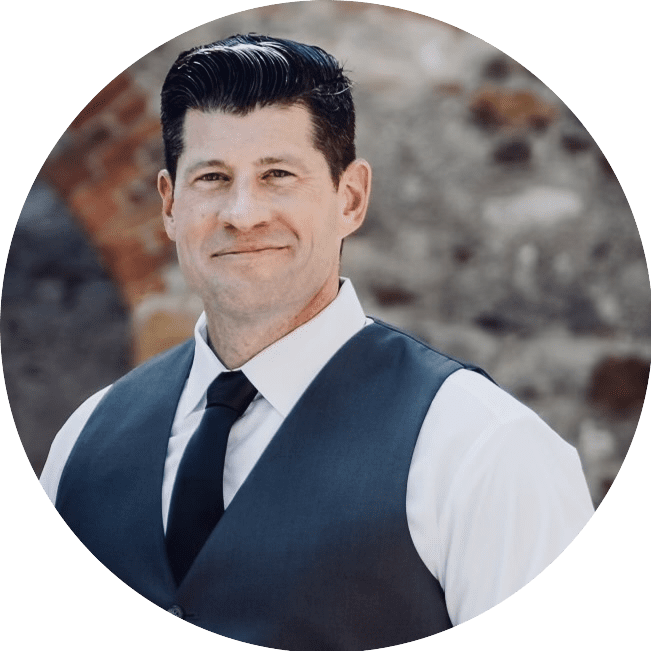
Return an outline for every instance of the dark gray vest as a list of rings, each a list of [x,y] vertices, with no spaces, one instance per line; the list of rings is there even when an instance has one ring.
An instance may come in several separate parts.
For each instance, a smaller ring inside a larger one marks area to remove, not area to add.
[[[462,365],[385,324],[368,325],[342,347],[318,375],[290,413],[235,496],[180,586],[176,586],[167,562],[162,521],[161,486],[170,429],[193,356],[193,341],[182,345],[145,364],[119,380],[98,405],[74,447],[61,478],[55,506],[76,535],[102,563],[134,590],[163,608],[173,608],[188,621],[222,635],[253,644],[295,651],[356,650],[384,647],[430,636],[451,626],[440,585],[423,564],[411,540],[406,517],[406,489],[411,458],[424,417],[442,382]]]

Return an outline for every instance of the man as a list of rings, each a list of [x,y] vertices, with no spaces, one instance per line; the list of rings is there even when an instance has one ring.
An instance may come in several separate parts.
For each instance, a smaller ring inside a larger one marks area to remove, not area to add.
[[[342,241],[362,224],[369,200],[371,172],[368,162],[355,158],[353,105],[348,81],[335,59],[318,48],[268,36],[237,36],[180,54],[161,90],[166,166],[158,178],[166,232],[176,243],[181,270],[205,305],[193,340],[143,365],[84,403],[59,432],[40,480],[67,523],[99,560],[144,597],[199,626],[241,641],[282,649],[371,649],[426,637],[476,616],[512,594],[549,564],[579,532],[593,511],[576,452],[530,411],[496,386],[481,370],[452,360],[392,327],[365,317],[349,281],[338,277]]]

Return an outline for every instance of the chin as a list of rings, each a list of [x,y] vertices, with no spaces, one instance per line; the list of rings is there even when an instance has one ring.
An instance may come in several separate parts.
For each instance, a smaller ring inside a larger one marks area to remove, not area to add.
[[[240,282],[230,284],[226,287],[213,288],[211,295],[211,303],[217,306],[221,312],[228,312],[232,314],[251,315],[266,313],[273,311],[288,300],[282,289],[284,285],[276,279],[265,280],[261,279],[254,280],[244,280]]]

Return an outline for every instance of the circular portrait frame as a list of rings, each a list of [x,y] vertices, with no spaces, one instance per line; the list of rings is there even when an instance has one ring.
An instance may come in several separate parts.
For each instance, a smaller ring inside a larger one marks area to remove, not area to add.
[[[5,47],[9,70],[4,84],[9,100],[2,106],[8,149],[2,163],[8,208],[0,242],[5,263],[18,215],[36,175],[72,119],[110,80],[152,50],[176,36],[232,12],[225,2],[173,11],[147,1],[136,5],[119,0],[105,16],[91,20],[81,2],[66,2],[54,8],[41,2],[37,24],[33,5],[15,8],[15,28]],[[540,14],[523,15],[520,3],[502,0],[496,5],[468,2],[429,7],[414,2],[390,3],[393,7],[428,15],[495,45],[540,78],[571,108],[600,147],[624,189],[647,254],[651,232],[645,213],[645,155],[648,137],[637,132],[644,123],[644,90],[639,78],[645,53],[641,22],[630,18],[639,11],[628,0],[616,15],[581,2],[571,5],[555,0]],[[409,649],[459,649],[491,640],[505,649],[559,645],[623,646],[645,638],[642,590],[651,577],[647,550],[651,541],[645,524],[643,499],[650,487],[646,469],[650,456],[648,439],[639,435],[651,427],[647,399],[622,470],[586,528],[548,569],[510,598],[484,614],[444,634],[410,643]],[[3,544],[8,579],[5,610],[13,615],[6,632],[7,639],[20,639],[28,647],[64,639],[68,649],[147,645],[171,648],[190,643],[195,649],[214,648],[214,634],[181,623],[130,590],[95,560],[64,524],[37,483],[17,435],[6,395],[0,396],[6,449],[0,470],[7,531]],[[218,643],[226,649],[245,649],[243,644],[223,637]],[[260,7],[260,2],[242,2],[237,12]],[[580,51],[581,74],[567,61],[576,60]],[[609,34],[607,50],[603,45],[603,34]],[[101,51],[90,49],[101,40]]]

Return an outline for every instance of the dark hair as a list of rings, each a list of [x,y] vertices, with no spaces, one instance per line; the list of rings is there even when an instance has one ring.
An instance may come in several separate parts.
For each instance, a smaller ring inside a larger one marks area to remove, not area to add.
[[[161,115],[166,167],[174,182],[178,160],[183,150],[183,130],[185,114],[189,108],[204,111],[222,111],[244,116],[256,108],[277,104],[306,106],[311,115],[315,148],[322,152],[328,164],[333,183],[337,186],[342,173],[355,158],[355,114],[351,91],[352,84],[335,58],[320,48],[288,40],[253,34],[234,36],[189,50],[181,53],[168,73],[161,92]]]

